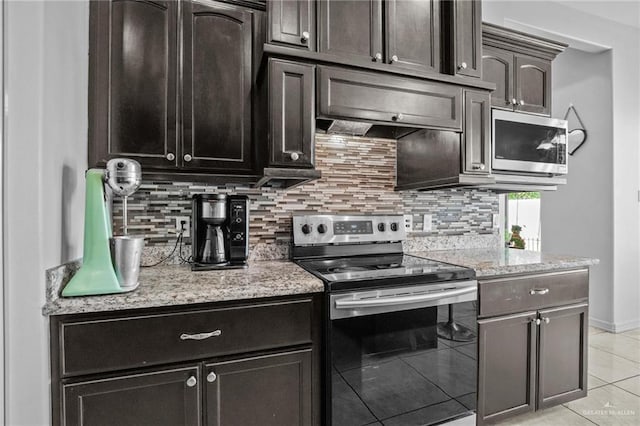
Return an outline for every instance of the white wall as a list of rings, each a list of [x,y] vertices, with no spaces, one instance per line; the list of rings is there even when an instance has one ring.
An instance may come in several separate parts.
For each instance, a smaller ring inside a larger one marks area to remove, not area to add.
[[[558,57],[553,66],[553,103],[558,115],[573,102],[589,134],[587,141],[569,160],[569,176],[567,185],[560,187],[557,192],[542,193],[542,206],[543,250],[560,253],[566,253],[599,258],[601,263],[590,271],[590,320],[593,325],[611,329],[614,322],[613,311],[613,155],[611,51],[596,54],[570,49]]]
[[[5,281],[6,315],[6,424],[11,425],[44,425],[50,423],[49,392],[48,321],[40,314],[45,298],[45,269],[81,256],[83,208],[83,175],[86,168],[87,117],[88,2],[82,1],[57,2],[53,1],[23,2],[7,2],[7,88],[9,109],[7,119],[5,202],[6,234]]]
[[[483,20],[500,25],[514,21],[573,38],[612,47],[613,102],[612,106],[613,120],[613,266],[612,322],[611,328],[619,331],[640,326],[640,286],[637,281],[640,273],[639,251],[640,233],[640,218],[638,206],[638,190],[640,179],[638,171],[639,153],[638,146],[640,106],[639,65],[640,49],[639,45],[640,35],[638,28],[605,19],[579,10],[581,3],[571,3],[571,8],[557,2],[545,1],[484,1],[483,6]],[[622,7],[636,17],[639,12],[638,2],[607,1],[608,6],[619,13]],[[564,111],[555,113],[560,116]],[[593,164],[594,170],[599,165]]]

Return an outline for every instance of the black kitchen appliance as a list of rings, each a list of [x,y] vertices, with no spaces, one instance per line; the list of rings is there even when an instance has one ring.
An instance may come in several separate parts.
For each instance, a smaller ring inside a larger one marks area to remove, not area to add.
[[[247,266],[249,238],[249,205],[248,196],[219,194],[195,194],[192,201],[192,255],[193,259],[192,270],[204,270],[242,268]]]
[[[324,281],[326,290],[325,359],[324,369],[326,386],[324,424],[335,426],[359,426],[372,424],[429,425],[447,423],[474,424],[477,389],[477,283],[474,270],[402,253],[405,234],[402,216],[363,216],[307,215],[293,217],[293,245],[292,256],[296,263]],[[459,329],[469,329],[459,341],[437,331],[452,322]]]

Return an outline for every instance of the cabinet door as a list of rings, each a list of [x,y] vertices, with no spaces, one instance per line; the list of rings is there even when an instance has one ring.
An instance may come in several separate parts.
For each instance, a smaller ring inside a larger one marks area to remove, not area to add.
[[[269,41],[306,49],[311,51],[315,51],[316,36],[315,35],[315,5],[314,0],[268,0],[269,30]]]
[[[385,5],[385,16],[386,20],[385,29],[387,62],[396,66],[420,71],[435,72],[440,72],[440,0],[386,0]]]
[[[480,92],[466,91],[465,95],[464,150],[463,169],[465,173],[480,174],[489,174],[491,169],[491,96],[489,92]]]
[[[515,55],[515,67],[516,71],[515,84],[515,96],[518,103],[517,110],[522,111],[549,115],[551,111],[551,62],[524,55]]]
[[[587,395],[587,390],[588,304],[570,306],[538,311],[541,321],[540,327],[538,380],[538,408],[543,409],[583,397]]]
[[[127,375],[110,378],[94,379],[62,385],[63,398],[62,425],[86,425],[97,426],[104,425],[135,426],[144,424],[153,425],[201,425],[201,420],[199,374],[198,367],[189,367]]]
[[[104,166],[110,158],[124,156],[135,159],[142,164],[143,169],[154,168],[170,169],[177,166],[176,151],[177,146],[176,117],[177,35],[177,3],[173,1],[146,1],[115,0],[111,1],[91,1],[90,6],[89,93],[89,166]]]
[[[319,43],[318,50],[323,53],[331,54],[345,57],[352,61],[357,61],[367,63],[383,61],[382,22],[382,0],[323,0],[318,3],[319,13],[318,23]]]
[[[482,69],[482,34],[481,27],[482,23],[481,6],[481,0],[455,0],[454,6],[455,10],[455,70],[457,74],[472,77],[480,78]]]
[[[535,409],[535,383],[537,327],[536,323],[537,315],[534,311],[520,314],[478,321],[479,339],[479,345],[478,406],[477,413],[479,424],[500,420]]]
[[[270,136],[270,158],[271,166],[314,167],[315,104],[315,66],[281,60],[269,59]]]
[[[184,24],[183,107],[183,145],[181,163],[184,168],[198,170],[226,170],[251,171],[252,113],[252,12],[240,7],[209,1],[205,3],[193,2],[184,2]]]
[[[212,426],[278,426],[311,425],[311,349],[293,352],[249,358],[239,360],[209,364],[205,365],[206,385],[205,389],[206,413],[206,424]]]
[[[498,108],[512,110],[515,102],[514,93],[514,56],[512,53],[499,49],[486,46],[483,46],[482,65],[482,76],[483,80],[496,84],[496,90],[492,92],[491,98],[492,108]]]

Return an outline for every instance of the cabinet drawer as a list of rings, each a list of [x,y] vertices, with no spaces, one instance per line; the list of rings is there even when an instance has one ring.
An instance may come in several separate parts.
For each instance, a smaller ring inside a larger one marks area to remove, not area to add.
[[[311,326],[312,304],[310,299],[296,301],[278,302],[238,307],[220,308],[186,312],[153,314],[141,316],[126,316],[110,319],[78,321],[62,321],[59,325],[59,332],[61,349],[60,368],[61,376],[69,376],[139,367],[274,348],[311,343]]]
[[[588,299],[588,269],[583,270],[565,271],[500,278],[479,281],[479,316],[483,317],[535,310],[546,307],[563,305],[582,301]]]
[[[319,66],[318,71],[318,113],[321,118],[349,118],[381,123],[393,123],[423,127],[441,128],[462,131],[462,88],[445,84],[427,83],[419,80],[344,69],[333,67]]]

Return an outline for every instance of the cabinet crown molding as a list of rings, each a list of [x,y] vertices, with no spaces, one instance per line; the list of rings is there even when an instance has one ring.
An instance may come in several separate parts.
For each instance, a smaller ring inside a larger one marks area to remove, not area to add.
[[[482,27],[483,45],[495,47],[519,53],[526,53],[533,56],[549,60],[553,60],[556,56],[564,51],[568,46],[567,44],[503,27],[485,22],[483,22]]]

